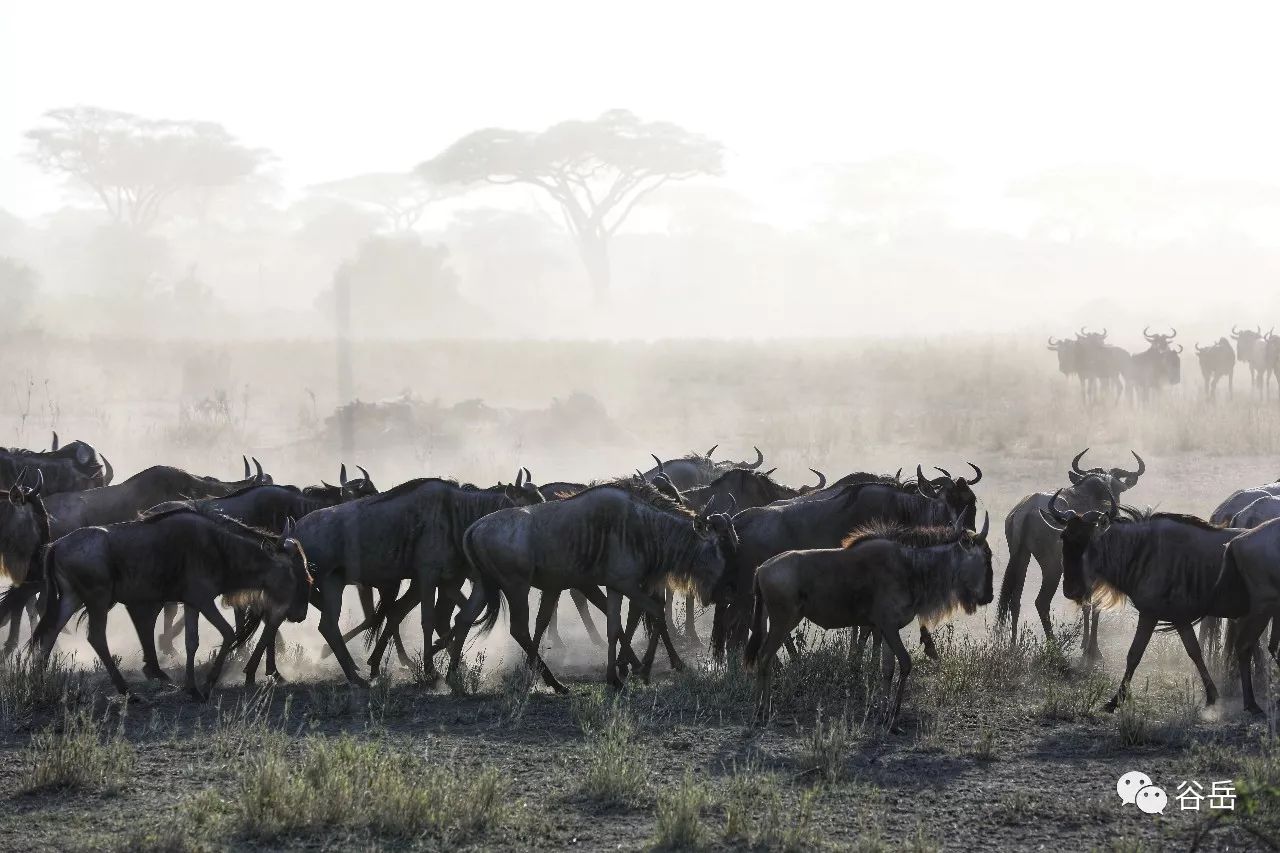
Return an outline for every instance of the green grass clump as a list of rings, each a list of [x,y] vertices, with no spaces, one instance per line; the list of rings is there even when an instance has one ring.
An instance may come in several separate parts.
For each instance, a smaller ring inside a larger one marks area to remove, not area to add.
[[[135,766],[136,756],[134,748],[123,736],[124,716],[113,730],[106,718],[95,719],[89,707],[66,707],[59,725],[52,725],[33,736],[22,757],[26,768],[24,787],[27,791],[58,789],[83,789],[113,792],[121,787]]]

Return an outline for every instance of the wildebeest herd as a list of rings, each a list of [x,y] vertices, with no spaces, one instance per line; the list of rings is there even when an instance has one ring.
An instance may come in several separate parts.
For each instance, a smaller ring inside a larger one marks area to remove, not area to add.
[[[1087,404],[1119,399],[1127,394],[1131,401],[1148,401],[1164,387],[1180,384],[1182,344],[1173,343],[1178,331],[1172,328],[1168,334],[1152,333],[1149,326],[1142,331],[1149,348],[1134,354],[1107,342],[1107,329],[1094,333],[1083,326],[1072,338],[1048,338],[1048,349],[1057,353],[1059,371],[1065,376],[1078,378],[1083,399]],[[1264,335],[1261,328],[1240,330],[1233,326],[1230,341],[1225,336],[1208,346],[1195,345],[1206,397],[1212,400],[1222,379],[1227,380],[1229,394],[1234,395],[1234,374],[1237,361],[1248,365],[1252,390],[1265,398],[1270,396],[1270,384],[1274,380],[1280,397],[1280,338],[1272,329]]]
[[[267,675],[278,678],[275,655],[281,624],[304,621],[310,606],[319,610],[319,632],[351,684],[368,686],[346,643],[362,631],[373,641],[367,667],[374,676],[390,643],[407,660],[399,625],[420,606],[424,665],[433,681],[432,659],[446,649],[453,677],[471,632],[492,630],[503,607],[530,668],[557,693],[567,690],[542,657],[543,636],[560,643],[554,614],[561,592],[569,591],[592,641],[606,645],[606,682],[620,688],[633,673],[647,680],[660,642],[675,669],[683,666],[676,642],[697,643],[694,596],[714,609],[709,647],[718,660],[737,654],[757,673],[756,717],[769,719],[772,661],[804,619],[824,629],[853,628],[849,653],[860,666],[868,640],[879,650],[890,719],[898,714],[912,663],[899,631],[918,620],[925,654],[938,656],[928,629],[958,610],[971,614],[995,599],[989,517],[976,517],[981,468],[961,477],[936,467],[937,476],[857,473],[794,488],[776,482],[757,448],[755,461],[716,461],[711,451],[657,462],[650,470],[590,483],[552,482],[537,486],[526,468],[510,483],[479,487],[442,478],[413,479],[381,492],[364,469],[353,479],[341,465],[337,485],[281,486],[246,457],[240,480],[223,480],[156,465],[116,484],[106,457],[82,441],[61,447],[48,451],[0,450],[0,562],[12,585],[0,598],[0,626],[9,623],[5,654],[15,650],[24,616],[33,622],[31,648],[46,660],[72,617],[84,611],[89,642],[119,692],[129,691],[106,640],[107,613],[122,603],[140,639],[146,678],[169,680],[158,659],[156,627],[161,614],[160,649],[169,653],[181,625],[185,635],[186,689],[201,700],[216,686],[228,653],[253,644],[244,672],[251,683],[265,654]],[[1122,683],[1109,707],[1121,702],[1153,631],[1161,622],[1179,634],[1213,704],[1217,694],[1201,649],[1226,643],[1239,666],[1245,708],[1257,712],[1250,670],[1256,645],[1267,623],[1280,614],[1280,481],[1231,494],[1210,519],[1130,508],[1120,501],[1148,469],[1135,451],[1136,468],[1082,467],[1087,449],[1072,459],[1064,482],[1021,500],[1004,521],[1011,560],[1002,582],[997,615],[1018,639],[1019,601],[1032,556],[1044,576],[1036,607],[1046,635],[1053,635],[1048,610],[1060,580],[1065,597],[1085,607],[1084,655],[1097,658],[1097,607],[1127,598],[1140,615]],[[223,639],[202,689],[195,667],[202,616]],[[345,635],[338,626],[344,590],[353,584],[359,589],[365,620]],[[1105,334],[1083,335],[1071,349],[1106,351]],[[687,595],[683,637],[676,633],[672,602]],[[1171,335],[1148,335],[1154,352],[1169,355]],[[606,614],[603,640],[593,623],[592,607]],[[641,624],[648,635],[643,655],[632,648]],[[219,609],[218,598],[234,612],[230,622]],[[530,625],[534,589],[541,594]]]

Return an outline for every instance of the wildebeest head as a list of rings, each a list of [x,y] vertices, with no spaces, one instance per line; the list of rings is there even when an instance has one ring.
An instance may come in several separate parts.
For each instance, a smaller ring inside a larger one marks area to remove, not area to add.
[[[1067,339],[1058,340],[1049,335],[1047,348],[1057,354],[1059,371],[1066,376],[1071,376],[1079,371],[1078,356],[1079,341]]]
[[[1264,340],[1259,324],[1255,330],[1248,330],[1238,331],[1233,324],[1231,338],[1237,342],[1237,361],[1247,362],[1251,353],[1258,342]]]
[[[290,597],[286,617],[291,622],[303,622],[307,615],[313,579],[304,550],[300,542],[294,537],[295,525],[294,519],[288,518],[277,541],[281,554],[289,561],[291,576],[293,583],[293,593]]]
[[[348,479],[345,463],[340,465],[340,473],[339,478],[343,502],[359,498],[378,494],[378,490],[366,469],[361,466],[356,466],[363,476],[355,479]]]
[[[1041,508],[1040,513],[1045,522],[1060,531],[1063,553],[1063,592],[1066,597],[1078,603],[1092,596],[1091,585],[1086,582],[1084,570],[1084,555],[1089,546],[1118,516],[1119,508],[1114,496],[1109,494],[1110,509],[1106,511],[1092,510],[1080,514],[1071,509],[1061,510],[1058,505],[1062,489],[1058,489],[1050,501],[1047,510]]]
[[[1146,469],[1145,461],[1134,451],[1131,452],[1138,464],[1137,470],[1133,471],[1117,468],[1108,469],[1100,468],[1082,469],[1079,464],[1090,448],[1086,448],[1073,458],[1068,476],[1073,485],[1080,485],[1091,475],[1097,475],[1089,482],[1098,481],[1105,483],[1108,493],[1117,498],[1119,494],[1134,487]]]
[[[17,479],[8,492],[8,497],[11,504],[16,507],[24,506],[29,502],[41,496],[44,484],[44,477],[43,472],[37,469],[33,484],[27,484],[28,474],[27,470],[23,468]]]
[[[545,498],[532,480],[531,474],[527,468],[522,467],[518,471],[515,483],[504,487],[504,493],[514,506],[526,506],[545,502]]]
[[[805,485],[798,488],[798,494],[803,495],[813,491],[818,491],[826,487],[827,483],[827,478],[822,472],[813,468],[808,469],[819,478],[819,482],[815,485]]]
[[[958,518],[954,525],[958,535],[955,569],[958,579],[957,599],[966,612],[972,616],[978,607],[991,603],[994,598],[994,578],[991,550],[987,541],[990,525],[989,513],[984,513],[984,521],[980,530],[971,534],[965,534],[966,526]]]
[[[1171,328],[1170,334],[1166,335],[1149,333],[1149,327],[1144,327],[1143,336],[1150,344],[1152,349],[1163,351],[1170,349],[1170,343],[1177,335],[1176,329]]]
[[[735,592],[733,586],[734,572],[727,570],[728,562],[739,547],[739,539],[731,517],[732,507],[729,512],[714,512],[715,497],[694,516],[693,523],[694,528],[705,541],[714,542],[716,548],[726,569],[722,571],[714,586],[702,595],[705,603],[727,604],[732,600]]]
[[[272,477],[264,472],[262,465],[255,457],[252,457],[254,471],[250,469],[249,457],[242,455],[244,477],[242,482],[246,485],[272,485],[274,481]],[[218,478],[210,477],[202,478],[209,481],[217,481]]]
[[[976,520],[976,496],[971,487],[982,479],[982,470],[972,463],[968,463],[975,473],[972,479],[962,477],[954,480],[946,469],[936,468],[945,476],[931,480],[924,477],[921,467],[917,465],[917,487],[922,495],[929,498],[942,501],[947,507],[953,519],[957,519],[970,529],[974,527]]]

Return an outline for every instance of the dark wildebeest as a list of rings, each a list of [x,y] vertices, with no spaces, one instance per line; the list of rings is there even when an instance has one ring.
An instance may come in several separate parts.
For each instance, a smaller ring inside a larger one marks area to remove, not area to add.
[[[1269,496],[1259,497],[1233,516],[1227,526],[1235,528],[1252,529],[1280,517],[1280,497]]]
[[[1170,385],[1180,384],[1180,362],[1181,344],[1175,350],[1170,343],[1176,335],[1176,328],[1169,335],[1151,334],[1144,328],[1144,336],[1150,344],[1147,350],[1132,356],[1129,373],[1127,377],[1131,397],[1136,394],[1136,399],[1146,402],[1150,399],[1152,394]]]
[[[473,601],[458,618],[450,648],[450,671],[455,672],[477,602],[484,602],[479,617],[480,632],[492,630],[504,599],[509,609],[512,636],[525,652],[528,664],[556,692],[567,692],[541,658],[529,630],[529,594],[533,586],[545,591],[605,587],[608,591],[608,658],[606,681],[617,688],[623,683],[618,671],[618,649],[622,641],[621,603],[624,595],[654,618],[659,633],[666,633],[662,593],[671,584],[691,585],[703,601],[713,601],[725,593],[726,559],[737,546],[733,525],[728,515],[695,513],[648,484],[625,479],[591,487],[568,499],[497,512],[480,520],[467,531],[464,542],[467,557],[475,572]]]
[[[369,662],[375,673],[391,633],[414,606],[421,602],[425,665],[431,673],[432,645],[436,629],[437,588],[446,619],[438,628],[446,639],[447,619],[454,603],[461,603],[461,583],[468,575],[461,543],[463,534],[474,521],[500,509],[544,500],[537,488],[523,481],[522,471],[516,485],[482,488],[437,478],[414,479],[388,491],[312,512],[298,522],[295,535],[306,550],[314,574],[321,633],[351,683],[364,687],[369,684],[359,673],[338,627],[343,590],[349,584],[364,584],[383,592],[369,630],[377,632],[385,619],[386,626],[379,635]],[[416,583],[399,598],[393,594],[404,579]],[[264,633],[258,644],[273,643],[275,638]],[[256,664],[257,648],[249,664]]]
[[[33,474],[39,470],[44,476],[43,490],[47,494],[96,488],[110,484],[113,474],[110,464],[90,445],[79,440],[60,447],[54,431],[52,449],[44,452],[13,448],[0,450],[0,488],[7,489],[15,483],[19,474],[25,469]]]
[[[1139,614],[1137,629],[1127,656],[1125,673],[1116,694],[1105,707],[1112,712],[1128,694],[1128,686],[1158,623],[1168,623],[1177,633],[1203,681],[1207,704],[1213,705],[1218,695],[1203,658],[1193,625],[1206,617],[1239,618],[1249,611],[1248,593],[1238,573],[1224,570],[1223,548],[1243,531],[1215,526],[1201,519],[1184,515],[1128,511],[1131,520],[1120,517],[1118,505],[1112,502],[1108,511],[1091,510],[1082,514],[1061,507],[1054,498],[1047,509],[1039,511],[1046,522],[1060,529],[1064,565],[1063,592],[1071,601],[1117,604],[1127,597]]]
[[[1073,376],[1078,376],[1080,372],[1079,359],[1079,342],[1071,339],[1056,339],[1049,335],[1047,348],[1056,353],[1059,372],[1069,379]]]
[[[1271,656],[1279,662],[1275,625],[1280,616],[1280,577],[1277,572],[1280,562],[1280,521],[1272,520],[1232,540],[1227,546],[1222,569],[1224,578],[1239,578],[1247,591],[1248,611],[1235,626],[1235,652],[1241,677],[1243,705],[1246,710],[1255,714],[1262,714],[1254,694],[1252,679],[1253,657],[1256,644],[1268,621],[1272,623]]]
[[[913,527],[894,522],[874,522],[850,533],[840,548],[790,551],[771,558],[759,567],[754,580],[754,607],[751,632],[743,657],[747,668],[757,667],[756,720],[767,721],[771,711],[771,675],[776,653],[804,618],[827,630],[866,626],[885,641],[882,671],[886,696],[892,683],[895,656],[900,671],[899,684],[890,716],[890,724],[898,716],[912,662],[898,632],[916,617],[926,626],[943,621],[959,606],[970,614],[993,599],[993,573],[990,549],[985,540],[990,526],[988,516],[978,534],[965,529],[961,521],[942,527]]]
[[[1227,377],[1229,388],[1229,396],[1233,397],[1234,367],[1236,359],[1235,352],[1227,339],[1223,336],[1215,344],[1203,348],[1196,344],[1195,348],[1204,382],[1206,397],[1211,400],[1215,398],[1217,385],[1223,377]]]
[[[262,472],[248,481],[226,482],[209,477],[199,477],[169,466],[153,466],[120,483],[78,492],[66,492],[49,495],[44,502],[49,514],[54,540],[81,527],[104,525],[134,520],[143,511],[166,501],[227,494],[266,477]],[[16,646],[19,621],[23,612],[44,588],[42,562],[34,559],[30,550],[35,540],[30,532],[34,521],[29,507],[16,507],[0,502],[0,529],[10,532],[0,543],[0,568],[15,584],[0,599],[0,626],[10,622],[10,634],[4,650],[7,655]]]
[[[751,591],[756,569],[767,560],[785,551],[839,547],[851,529],[876,521],[889,521],[911,526],[953,525],[957,519],[969,527],[976,511],[976,498],[966,482],[963,490],[954,486],[944,491],[931,486],[917,467],[920,486],[877,482],[861,483],[844,487],[824,499],[814,500],[812,494],[739,512],[733,519],[741,543],[731,561],[735,597],[728,606],[718,607],[713,632],[713,652],[722,659],[726,648],[740,648],[746,640],[752,606]],[[926,630],[921,638],[929,651],[933,649]]]
[[[1237,360],[1248,363],[1251,379],[1251,386],[1254,390],[1265,392],[1267,369],[1267,339],[1272,336],[1273,329],[1264,336],[1259,325],[1256,329],[1239,331],[1233,326],[1231,336],[1237,343]]]
[[[204,699],[217,683],[225,657],[239,638],[214,603],[219,595],[229,604],[253,606],[269,625],[278,625],[285,617],[297,622],[305,618],[311,582],[304,551],[287,527],[283,533],[258,530],[211,511],[182,507],[136,521],[78,529],[52,542],[45,552],[43,612],[32,641],[46,660],[67,620],[83,607],[88,613],[88,640],[120,693],[129,691],[106,642],[107,612],[117,603],[126,605],[143,647],[154,655],[153,634],[156,617],[165,602],[181,601],[186,611],[186,685],[193,698]],[[212,664],[204,694],[195,681],[195,657],[198,646],[198,624],[201,614],[221,633],[223,642]]]
[[[1271,377],[1276,379],[1278,394],[1280,396],[1280,337],[1270,331],[1264,341],[1265,346],[1263,359],[1264,363],[1263,379],[1264,391],[1264,396],[1269,396],[1269,386]]]
[[[1097,333],[1089,332],[1083,327],[1077,334],[1074,350],[1076,372],[1081,381],[1082,398],[1086,405],[1100,401],[1102,391],[1114,391],[1114,399],[1118,400],[1125,388],[1123,380],[1129,368],[1131,357],[1124,349],[1106,343],[1107,330]]]
[[[664,473],[676,488],[682,491],[695,487],[708,484],[725,471],[735,468],[758,469],[763,465],[764,457],[758,447],[753,448],[757,453],[757,460],[753,462],[712,461],[711,456],[719,445],[714,445],[704,456],[693,452],[682,458],[665,461],[660,460],[656,455],[651,454],[657,464],[644,474],[645,479],[652,481],[659,473]]]
[[[1048,508],[1052,495],[1044,492],[1027,495],[1010,511],[1005,521],[1006,540],[1009,548],[1009,562],[1003,578],[997,611],[998,620],[1010,619],[1012,642],[1017,643],[1020,603],[1029,563],[1033,555],[1041,570],[1042,582],[1035,604],[1046,638],[1053,637],[1050,609],[1063,573],[1061,543],[1057,530],[1043,520],[1038,511]],[[1107,508],[1112,499],[1119,501],[1120,495],[1135,486],[1146,470],[1145,461],[1134,451],[1130,451],[1139,465],[1136,471],[1114,468],[1081,468],[1081,462],[1089,447],[1073,458],[1068,474],[1072,486],[1061,490],[1061,498],[1068,508],[1080,513]],[[1085,657],[1092,660],[1102,657],[1097,643],[1098,611],[1087,602],[1084,608],[1084,630],[1082,641]]]
[[[1242,511],[1259,498],[1280,496],[1280,479],[1278,481],[1236,491],[1215,508],[1210,517],[1211,524],[1227,525],[1235,515]]]

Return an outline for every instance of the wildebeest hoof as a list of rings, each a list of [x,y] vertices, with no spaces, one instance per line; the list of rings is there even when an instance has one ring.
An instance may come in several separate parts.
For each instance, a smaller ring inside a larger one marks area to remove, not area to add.
[[[1117,709],[1119,703],[1117,699],[1113,699],[1107,703],[1103,706],[1103,710],[1109,713],[1114,713]]]
[[[275,671],[266,673],[266,678],[274,683],[281,684],[288,683],[286,678],[279,672]]]
[[[170,683],[171,679],[160,667],[144,667],[143,674],[145,678],[152,680],[158,680]]]

